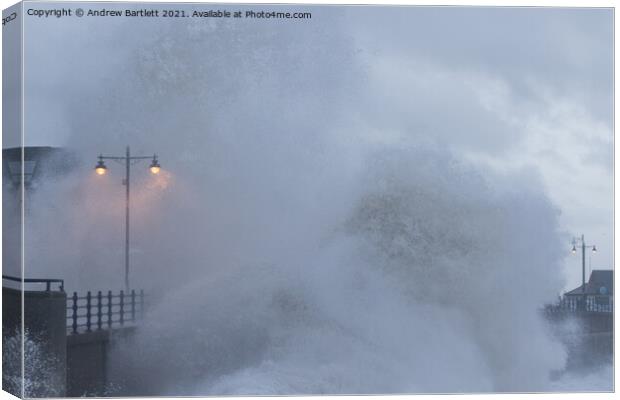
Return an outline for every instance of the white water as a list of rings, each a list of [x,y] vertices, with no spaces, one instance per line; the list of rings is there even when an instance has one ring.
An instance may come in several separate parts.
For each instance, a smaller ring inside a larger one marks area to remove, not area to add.
[[[2,365],[3,371],[3,390],[16,396],[39,397],[56,397],[64,392],[64,385],[59,378],[65,376],[57,374],[59,366],[58,359],[47,353],[39,338],[26,331],[23,336],[17,329],[15,332],[4,333],[2,341],[3,353]]]
[[[321,234],[299,237],[271,236],[265,239],[268,245],[282,248],[269,259],[224,264],[207,270],[193,281],[163,298],[141,329],[133,369],[142,369],[145,376],[163,377],[148,386],[156,392],[194,394],[400,393],[495,391],[549,391],[549,372],[564,368],[564,349],[551,338],[536,310],[552,297],[557,237],[554,229],[555,213],[543,197],[529,191],[490,189],[475,173],[441,153],[426,148],[380,152],[370,160],[348,209],[338,218],[321,219],[321,213],[306,214],[310,209],[298,210],[311,226],[322,223]],[[526,251],[542,241],[549,244],[548,250],[533,257]],[[289,221],[273,217],[270,223],[285,232]]]
[[[141,45],[128,63],[98,78],[106,83],[121,75],[123,84],[98,87],[83,95],[98,99],[96,107],[73,103],[72,144],[85,159],[85,170],[64,181],[42,187],[31,201],[48,205],[33,209],[28,237],[33,249],[28,264],[33,272],[55,273],[66,277],[69,290],[121,287],[122,202],[121,167],[111,163],[109,176],[96,181],[89,168],[99,152],[122,153],[125,142],[141,153],[158,152],[165,173],[153,179],[136,168],[132,211],[132,282],[151,293],[154,305],[130,347],[119,347],[113,360],[120,379],[132,380],[142,394],[199,395],[218,394],[399,393],[562,390],[548,376],[565,365],[566,351],[552,338],[537,311],[564,287],[560,264],[565,250],[556,211],[532,172],[498,176],[471,166],[441,145],[411,129],[415,124],[403,115],[403,139],[386,139],[355,105],[358,98],[372,99],[364,86],[366,61],[356,57],[350,39],[336,31],[285,26],[279,28],[202,24],[158,34]],[[59,225],[64,235],[52,240]]]

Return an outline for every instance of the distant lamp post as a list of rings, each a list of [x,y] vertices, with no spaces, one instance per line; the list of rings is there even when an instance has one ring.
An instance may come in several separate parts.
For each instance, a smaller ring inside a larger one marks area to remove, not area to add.
[[[126,187],[126,201],[125,224],[125,289],[129,291],[129,241],[130,231],[129,227],[130,193],[130,169],[131,165],[141,160],[152,159],[151,163],[149,167],[151,173],[156,174],[160,172],[161,168],[156,155],[150,156],[131,156],[130,147],[127,146],[125,156],[107,156],[99,155],[99,159],[95,167],[96,174],[101,176],[107,174],[107,168],[103,160],[113,160],[124,164],[126,173],[123,183]]]
[[[571,251],[574,255],[577,251],[577,245],[580,245],[581,249],[582,257],[582,298],[584,310],[586,306],[586,291],[585,270],[585,264],[586,266],[585,259],[586,249],[591,248],[593,253],[597,253],[596,245],[591,245],[593,246],[586,245],[583,233],[580,238],[573,238],[572,242],[573,246]]]

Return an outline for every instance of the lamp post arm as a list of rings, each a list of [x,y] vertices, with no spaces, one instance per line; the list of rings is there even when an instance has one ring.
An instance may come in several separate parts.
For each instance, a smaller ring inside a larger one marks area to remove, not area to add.
[[[102,159],[117,160],[126,160],[126,157],[124,156],[120,157],[112,156],[99,156],[98,158]]]
[[[141,159],[139,160],[146,159],[151,159],[154,157],[152,156],[132,156],[129,158],[133,160],[137,159]]]
[[[129,156],[131,157],[124,156],[120,157],[114,156],[100,156],[99,158],[103,159],[116,160],[122,160],[124,161],[128,159],[131,160],[153,159],[153,156]]]

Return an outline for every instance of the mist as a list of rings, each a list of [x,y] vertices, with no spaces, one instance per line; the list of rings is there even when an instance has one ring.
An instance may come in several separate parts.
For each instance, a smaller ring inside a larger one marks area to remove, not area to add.
[[[159,155],[163,173],[151,177],[145,163],[132,166],[131,288],[146,290],[150,308],[133,339],[118,344],[111,361],[123,373],[111,378],[143,395],[306,394],[509,392],[559,390],[550,374],[565,368],[566,350],[552,335],[539,309],[554,300],[567,283],[563,268],[568,235],[560,222],[561,211],[549,195],[540,171],[526,167],[499,173],[447,144],[452,139],[479,135],[476,120],[458,132],[447,133],[443,115],[423,116],[406,111],[415,100],[402,97],[396,120],[390,104],[379,102],[394,90],[390,79],[380,77],[384,60],[376,62],[342,26],[340,11],[312,8],[319,17],[311,23],[243,24],[220,20],[140,26],[142,36],[130,36],[131,26],[120,25],[106,40],[127,43],[100,63],[78,61],[61,76],[89,76],[89,85],[68,84],[69,97],[63,98],[65,145],[81,157],[81,166],[68,176],[44,182],[32,193],[26,227],[26,275],[65,278],[67,291],[104,290],[122,287],[124,194],[122,167],[111,162],[106,177],[94,176],[93,167],[99,153],[120,155],[129,144],[134,154]],[[453,88],[465,98],[471,93],[457,86]]]

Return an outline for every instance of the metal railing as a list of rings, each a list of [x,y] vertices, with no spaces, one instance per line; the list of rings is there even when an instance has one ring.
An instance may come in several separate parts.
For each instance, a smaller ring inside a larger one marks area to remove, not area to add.
[[[585,303],[583,297],[579,296],[573,297],[565,297],[561,299],[555,304],[547,306],[546,308],[548,312],[574,312],[581,311],[599,313],[613,313],[613,297],[608,297],[608,304],[597,303],[595,296],[587,296]]]
[[[144,308],[144,293],[142,289],[138,293],[134,290],[126,294],[122,289],[119,294],[113,294],[111,290],[105,293],[98,291],[95,295],[88,291],[86,296],[78,296],[77,292],[67,299],[67,331],[74,334],[99,330],[109,329],[133,323],[143,316]]]
[[[63,292],[64,290],[64,280],[60,279],[45,279],[23,278],[10,276],[6,275],[2,275],[2,279],[14,282],[19,282],[24,284],[45,284],[45,291],[51,291],[52,287],[50,286],[54,283],[58,283],[59,285],[58,291]]]

